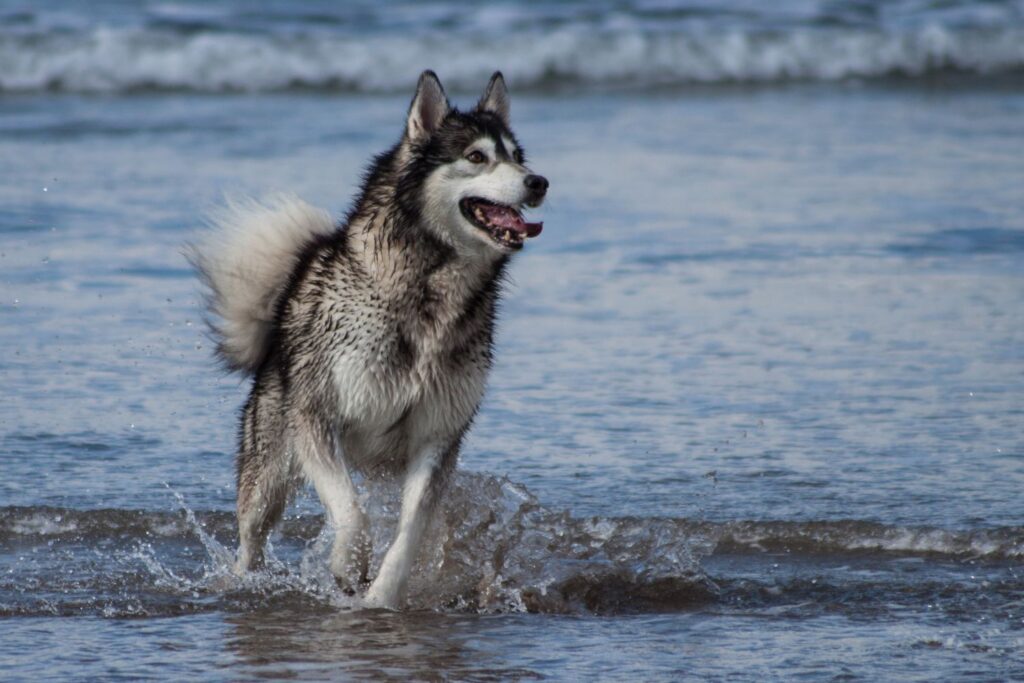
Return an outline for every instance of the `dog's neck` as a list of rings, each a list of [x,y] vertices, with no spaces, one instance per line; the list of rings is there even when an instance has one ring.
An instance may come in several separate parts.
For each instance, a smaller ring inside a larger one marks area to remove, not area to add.
[[[440,240],[424,225],[411,224],[396,212],[378,208],[354,211],[347,229],[347,249],[373,283],[381,297],[398,309],[409,308],[418,315],[428,317],[434,325],[454,322],[482,296],[493,299],[507,259],[500,255],[495,258],[482,258],[477,254],[466,254]]]

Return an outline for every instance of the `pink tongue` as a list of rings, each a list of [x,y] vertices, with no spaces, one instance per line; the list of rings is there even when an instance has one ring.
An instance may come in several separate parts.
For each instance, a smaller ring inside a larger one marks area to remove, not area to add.
[[[489,222],[493,225],[512,230],[518,233],[524,233],[529,237],[535,237],[541,233],[543,225],[542,223],[529,223],[524,221],[518,212],[509,207],[493,205],[484,205],[483,210]]]

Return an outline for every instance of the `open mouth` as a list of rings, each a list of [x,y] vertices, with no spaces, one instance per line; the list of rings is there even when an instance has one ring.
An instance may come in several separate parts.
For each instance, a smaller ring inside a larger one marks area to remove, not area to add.
[[[488,233],[494,241],[503,246],[515,249],[521,249],[525,239],[535,237],[541,233],[543,225],[541,222],[534,223],[526,222],[519,210],[513,207],[493,202],[476,197],[471,197],[460,200],[460,208],[463,214],[472,224]]]

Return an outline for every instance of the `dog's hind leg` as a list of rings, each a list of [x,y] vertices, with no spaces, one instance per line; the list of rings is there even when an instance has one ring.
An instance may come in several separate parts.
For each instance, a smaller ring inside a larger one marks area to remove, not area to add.
[[[422,449],[409,463],[404,486],[401,511],[396,536],[383,561],[377,576],[368,590],[364,599],[365,604],[372,607],[399,608],[411,570],[433,512],[456,460],[458,447],[457,445],[433,446]]]
[[[367,582],[371,549],[367,528],[367,518],[358,503],[357,492],[344,463],[343,455],[333,434],[309,419],[301,417],[293,420],[292,432],[301,471],[313,485],[327,513],[327,523],[333,528],[335,536],[329,562],[330,570],[342,587],[354,589],[355,584]]]
[[[292,459],[287,450],[276,382],[272,380],[263,383],[257,382],[245,408],[243,416],[241,441],[237,459],[237,513],[240,541],[234,572],[240,576],[249,570],[260,567],[263,562],[263,547],[270,531],[285,509],[293,480]]]

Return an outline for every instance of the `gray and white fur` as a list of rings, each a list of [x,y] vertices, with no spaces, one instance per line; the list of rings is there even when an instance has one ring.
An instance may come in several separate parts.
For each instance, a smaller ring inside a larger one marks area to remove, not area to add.
[[[303,478],[315,486],[335,535],[329,568],[342,584],[352,588],[369,581],[371,551],[366,516],[359,505],[351,474],[358,471],[368,477],[405,476],[397,533],[363,599],[366,606],[397,608],[403,604],[406,584],[427,526],[482,399],[491,362],[496,306],[506,261],[541,225],[523,221],[520,211],[543,201],[548,181],[530,172],[509,125],[509,100],[501,73],[495,73],[477,107],[466,113],[452,108],[435,73],[422,73],[400,142],[374,160],[366,175],[359,198],[343,223],[291,196],[230,203],[212,217],[212,231],[190,249],[190,257],[207,288],[219,356],[229,369],[253,375],[252,390],[242,412],[237,464],[237,511],[240,541],[235,569],[239,574],[260,566],[267,534],[282,515],[294,485]]]

